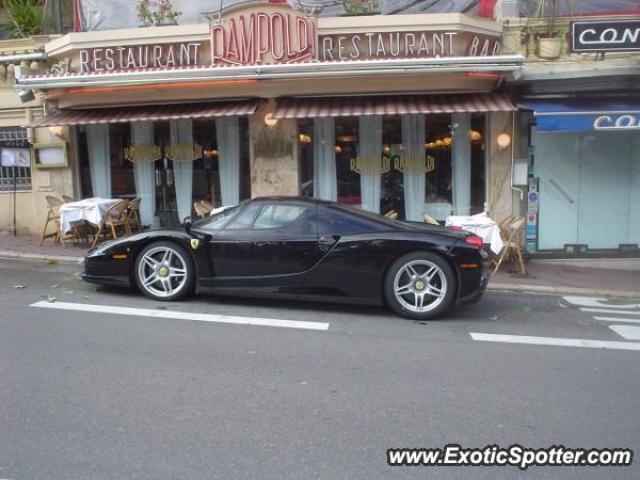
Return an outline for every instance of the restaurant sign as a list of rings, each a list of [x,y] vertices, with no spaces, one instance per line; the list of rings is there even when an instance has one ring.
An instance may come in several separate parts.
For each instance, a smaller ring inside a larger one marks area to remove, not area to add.
[[[206,66],[233,66],[304,62],[309,61],[334,61],[403,58],[420,58],[493,56],[499,53],[500,45],[499,36],[488,36],[462,31],[443,31],[426,29],[422,31],[374,31],[339,35],[318,33],[317,19],[291,7],[286,3],[245,6],[228,10],[222,16],[210,17],[209,41],[199,41],[128,46],[106,46],[98,48],[83,49],[79,51],[79,68],[82,73],[96,72]]]
[[[633,20],[619,21],[583,21],[573,22],[572,27],[572,48],[574,52],[640,51],[640,20]]]

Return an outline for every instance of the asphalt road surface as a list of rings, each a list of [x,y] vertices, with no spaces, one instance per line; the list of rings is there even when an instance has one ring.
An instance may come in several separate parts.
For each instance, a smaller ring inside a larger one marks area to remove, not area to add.
[[[523,472],[515,467],[389,467],[386,454],[388,448],[435,448],[454,443],[467,447],[523,445],[536,448],[557,445],[579,448],[623,447],[640,453],[640,302],[606,302],[524,294],[489,292],[479,304],[458,308],[448,319],[426,322],[402,320],[383,308],[219,298],[199,296],[182,303],[157,303],[131,292],[96,287],[79,281],[77,266],[0,260],[0,479],[385,479],[405,478],[542,479],[631,479],[640,477],[639,457],[629,467],[532,467]]]

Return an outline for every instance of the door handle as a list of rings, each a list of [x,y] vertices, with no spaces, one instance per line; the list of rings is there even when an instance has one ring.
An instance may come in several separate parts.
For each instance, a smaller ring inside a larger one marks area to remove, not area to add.
[[[339,237],[326,237],[322,236],[318,238],[318,244],[321,251],[325,252],[327,251],[338,241]]]

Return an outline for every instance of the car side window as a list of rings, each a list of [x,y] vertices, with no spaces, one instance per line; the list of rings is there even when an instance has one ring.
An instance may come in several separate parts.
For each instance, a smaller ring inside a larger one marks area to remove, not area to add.
[[[247,229],[251,228],[252,225],[257,213],[260,210],[261,204],[252,203],[233,219],[229,223],[225,228],[228,230]]]
[[[269,204],[263,206],[254,223],[253,228],[256,229],[273,229],[286,227],[292,224],[302,215],[306,208],[302,206],[293,205]]]
[[[334,209],[328,208],[318,208],[318,232],[320,236],[335,235],[351,235],[376,232],[385,230],[384,226],[374,221]]]

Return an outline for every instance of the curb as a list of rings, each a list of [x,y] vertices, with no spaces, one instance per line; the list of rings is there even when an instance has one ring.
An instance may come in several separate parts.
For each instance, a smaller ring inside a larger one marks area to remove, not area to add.
[[[25,253],[13,251],[8,251],[0,250],[0,258],[10,259],[29,260],[49,261],[53,261],[63,263],[68,263],[79,264],[83,257],[68,256],[58,255],[50,255],[31,253]]]
[[[612,290],[594,289],[577,287],[557,286],[559,287],[539,285],[513,284],[490,283],[487,288],[494,291],[507,291],[528,292],[548,294],[582,295],[589,296],[617,298],[640,298],[640,291]]]

